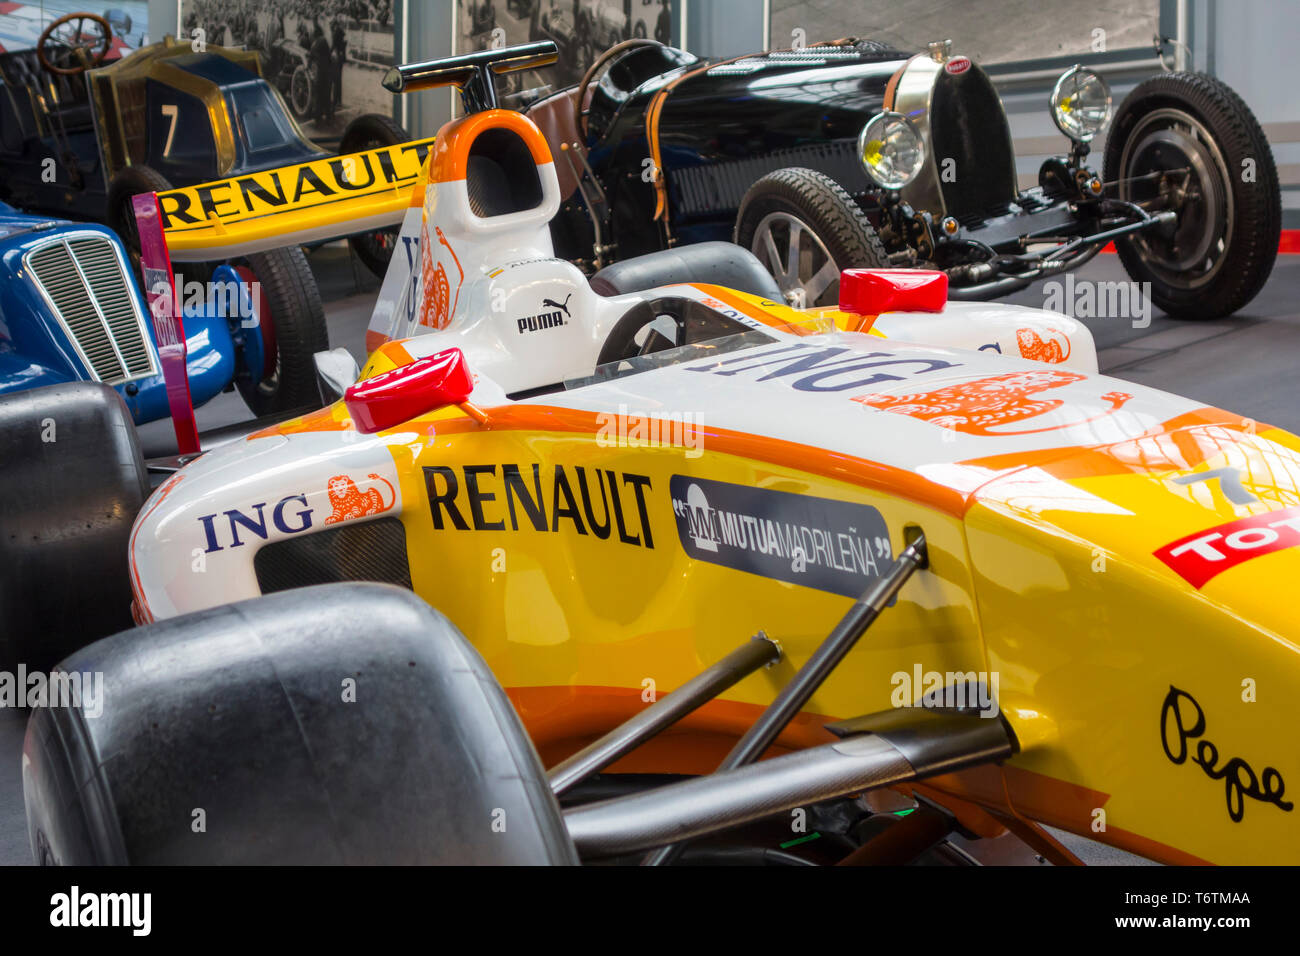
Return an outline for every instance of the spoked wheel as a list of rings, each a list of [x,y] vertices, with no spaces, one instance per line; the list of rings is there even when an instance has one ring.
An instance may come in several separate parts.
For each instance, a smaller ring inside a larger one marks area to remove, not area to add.
[[[1117,182],[1118,198],[1178,214],[1172,229],[1149,230],[1116,241],[1125,268],[1136,282],[1150,282],[1152,301],[1174,318],[1212,318],[1230,314],[1248,303],[1265,283],[1275,259],[1281,224],[1280,196],[1275,165],[1265,136],[1248,108],[1232,90],[1211,77],[1176,72],[1151,78],[1138,86],[1122,104],[1106,147],[1105,172],[1107,182]]]
[[[1132,241],[1150,269],[1171,286],[1188,290],[1199,288],[1211,281],[1223,265],[1224,255],[1232,239],[1234,220],[1233,197],[1225,185],[1229,175],[1221,152],[1201,122],[1180,109],[1160,109],[1149,114],[1138,124],[1121,160],[1126,178],[1140,181],[1121,183],[1121,197],[1131,200],[1163,198],[1180,211],[1177,227],[1168,235],[1139,235]],[[1165,174],[1157,180],[1142,179],[1154,173]]]
[[[838,302],[840,272],[847,267],[887,267],[888,258],[870,222],[845,190],[831,178],[810,168],[781,169],[762,178],[745,195],[736,224],[735,242],[751,250],[772,274],[789,305],[798,308],[833,306]]]
[[[299,65],[293,72],[290,83],[290,104],[296,118],[300,120],[307,120],[313,99],[312,83],[309,68],[304,65]]]
[[[818,304],[828,290],[838,283],[839,271],[831,254],[812,228],[796,216],[785,212],[772,212],[760,220],[750,249],[768,266],[790,305],[800,308]]]
[[[358,117],[349,124],[340,140],[339,155],[345,155],[407,142],[412,138],[404,128],[390,118],[381,114],[366,114]],[[394,250],[397,244],[400,227],[394,226],[389,228],[348,236],[348,243],[354,253],[373,274],[382,279],[386,272]]]

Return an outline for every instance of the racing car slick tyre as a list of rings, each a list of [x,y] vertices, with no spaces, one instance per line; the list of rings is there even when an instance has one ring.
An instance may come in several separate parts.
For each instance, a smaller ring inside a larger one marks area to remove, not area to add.
[[[261,381],[255,384],[250,376],[239,375],[236,387],[255,417],[320,405],[313,353],[329,349],[327,326],[317,286],[301,247],[291,246],[252,254],[234,261],[235,267],[246,269],[260,286],[261,293],[259,317],[271,327],[262,333],[267,345],[266,367]]]
[[[338,153],[344,155],[409,142],[412,138],[404,128],[390,118],[381,114],[364,114],[351,121],[341,137]],[[352,251],[371,272],[380,279],[384,277],[398,239],[399,227],[393,227],[348,237],[348,243]]]
[[[140,265],[141,247],[132,201],[133,197],[141,193],[164,192],[173,189],[172,184],[161,173],[149,166],[139,164],[124,167],[111,179],[107,194],[107,224],[121,239],[127,251],[133,270],[138,277],[142,277]]]
[[[740,206],[733,241],[754,253],[775,278],[788,304],[797,307],[829,306],[837,304],[840,272],[847,267],[879,268],[889,266],[888,256],[870,221],[845,190],[829,176],[811,169],[795,167],[775,171],[759,179],[747,192]]]
[[[135,518],[148,495],[148,483],[133,421],[119,394],[104,384],[79,382],[45,387],[0,396],[0,548],[0,669],[12,674],[20,662],[33,672],[43,670],[78,647],[132,624],[128,555],[129,535]]]
[[[37,862],[62,864],[572,864],[577,857],[534,748],[506,696],[477,652],[447,619],[409,591],[389,585],[349,583],[287,591],[162,621],[104,639],[63,661],[63,671],[102,673],[102,719],[85,706],[39,708],[29,720],[24,746],[23,783],[30,840]]]
[[[1139,84],[1126,98],[1116,114],[1106,143],[1104,173],[1107,183],[1118,182],[1117,195],[1121,200],[1136,201],[1161,198],[1162,185],[1154,179],[1134,179],[1161,170],[1189,170],[1185,179],[1181,175],[1168,176],[1162,189],[1180,215],[1174,229],[1135,234],[1115,240],[1120,259],[1132,280],[1149,284],[1153,303],[1173,318],[1210,319],[1228,315],[1242,308],[1261,290],[1271,271],[1278,249],[1281,225],[1281,205],[1277,171],[1268,141],[1251,110],[1235,92],[1214,77],[1179,71],[1158,75]]]

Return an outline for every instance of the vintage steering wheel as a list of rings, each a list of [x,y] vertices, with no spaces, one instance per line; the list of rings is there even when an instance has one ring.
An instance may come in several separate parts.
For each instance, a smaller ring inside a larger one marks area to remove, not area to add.
[[[37,55],[40,63],[47,71],[59,75],[76,75],[101,64],[111,50],[112,27],[106,18],[90,13],[71,13],[57,19],[48,25],[37,40]],[[89,34],[85,29],[88,23],[94,28]]]
[[[663,46],[659,41],[645,38],[632,38],[615,44],[598,57],[584,75],[578,87],[575,102],[575,122],[584,144],[588,136],[588,127],[587,118],[589,111],[583,107],[589,87],[603,69],[611,65],[612,61],[629,50],[645,46]]]

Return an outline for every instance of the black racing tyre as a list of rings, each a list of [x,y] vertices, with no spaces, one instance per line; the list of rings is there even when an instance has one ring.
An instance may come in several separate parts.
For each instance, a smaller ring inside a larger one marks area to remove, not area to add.
[[[340,140],[338,153],[343,155],[408,142],[413,138],[402,126],[387,116],[380,114],[363,114],[349,123]],[[398,240],[399,226],[347,237],[349,246],[365,266],[380,279],[384,277]]]
[[[1281,228],[1281,203],[1277,172],[1269,144],[1254,114],[1236,93],[1216,78],[1196,73],[1180,72],[1157,75],[1139,84],[1124,100],[1108,133],[1103,174],[1121,200],[1137,201],[1160,198],[1163,190],[1180,214],[1175,229],[1165,232],[1151,231],[1115,240],[1121,260],[1132,280],[1150,284],[1152,302],[1173,318],[1210,319],[1232,314],[1250,302],[1265,284],[1276,258]],[[1164,186],[1154,178],[1135,179],[1155,171],[1188,169],[1189,173],[1166,176]]]
[[[795,167],[775,171],[761,178],[749,190],[742,201],[735,226],[734,241],[754,253],[773,276],[789,304],[802,307],[833,306],[838,300],[840,271],[847,268],[876,268],[889,266],[888,257],[870,221],[841,185],[819,171]]]
[[[95,720],[86,706],[39,708],[29,720],[24,747],[23,783],[30,840],[37,862],[65,864],[571,864],[577,857],[536,753],[505,694],[475,650],[449,621],[410,592],[389,585],[351,583],[287,591],[159,622],[99,641],[62,662],[67,674],[101,673],[103,714]]]
[[[329,348],[326,320],[316,283],[301,247],[292,246],[251,254],[232,263],[243,275],[260,283],[263,307],[262,322],[269,317],[274,346],[267,348],[267,362],[261,381],[255,384],[249,375],[240,375],[235,381],[242,397],[256,416],[320,406],[320,398],[313,355]]]
[[[147,165],[139,164],[122,168],[110,181],[107,193],[106,214],[107,224],[122,240],[136,276],[141,276],[140,261],[140,241],[132,203],[133,196],[143,193],[169,191],[174,187],[161,173]]]
[[[0,547],[0,670],[13,673],[17,664],[41,671],[82,645],[132,625],[128,541],[133,522],[150,491],[132,417],[117,392],[103,384],[80,382],[39,388],[0,396]]]

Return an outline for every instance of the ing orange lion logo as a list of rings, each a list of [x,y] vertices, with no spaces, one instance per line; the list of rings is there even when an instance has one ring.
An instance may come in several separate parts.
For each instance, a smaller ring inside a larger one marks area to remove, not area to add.
[[[446,248],[460,274],[453,294],[445,269],[441,261],[436,261],[426,222],[422,233],[421,272],[423,299],[420,309],[419,323],[424,326],[439,330],[447,328],[458,303],[459,292],[464,280],[464,273],[457,256],[440,228],[434,227],[440,244]]]
[[[1032,328],[1017,329],[1016,336],[1020,354],[1024,358],[1051,364],[1058,364],[1067,360],[1071,352],[1071,344],[1068,336],[1054,329],[1046,329],[1048,333],[1062,336],[1064,344],[1054,338],[1042,339]]]
[[[325,520],[325,524],[338,523],[349,519],[374,515],[387,511],[393,506],[396,497],[394,488],[388,480],[373,472],[367,476],[374,481],[382,481],[388,486],[390,496],[386,505],[378,487],[371,487],[362,492],[348,475],[336,475],[328,480],[328,497],[333,512]]]
[[[1069,427],[1110,415],[1132,398],[1128,393],[1108,392],[1100,397],[1111,404],[1111,408],[1086,419],[1043,428],[1015,431],[991,431],[994,427],[1017,423],[1042,415],[1064,405],[1061,399],[1035,397],[1038,393],[1071,384],[1085,378],[1083,374],[1061,370],[1037,370],[1002,374],[944,387],[932,391],[903,395],[868,394],[854,397],[853,401],[875,408],[919,419],[966,434],[989,436],[1025,435]]]

